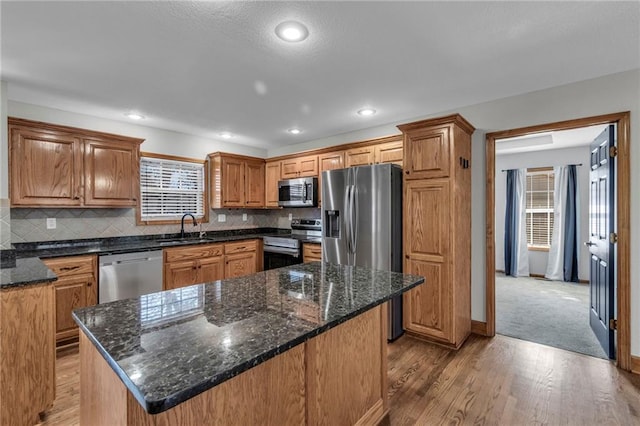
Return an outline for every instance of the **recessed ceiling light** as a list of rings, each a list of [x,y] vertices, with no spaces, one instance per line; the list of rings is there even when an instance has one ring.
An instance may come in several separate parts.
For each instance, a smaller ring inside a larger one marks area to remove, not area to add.
[[[296,135],[301,133],[301,130],[297,128],[290,128],[292,129],[288,129],[288,131],[291,135],[292,134]]]
[[[130,119],[135,120],[141,120],[146,118],[142,115],[138,113],[132,112],[128,112],[124,114],[124,115]]]
[[[219,136],[225,139],[230,139],[234,136],[231,133],[227,132],[223,132],[219,133]]]
[[[376,112],[376,110],[371,108],[364,108],[357,111],[357,114],[363,116],[370,116],[375,114]]]
[[[286,21],[277,25],[275,29],[276,35],[281,39],[288,42],[298,42],[302,41],[308,37],[309,33],[308,29],[302,23],[295,21]]]

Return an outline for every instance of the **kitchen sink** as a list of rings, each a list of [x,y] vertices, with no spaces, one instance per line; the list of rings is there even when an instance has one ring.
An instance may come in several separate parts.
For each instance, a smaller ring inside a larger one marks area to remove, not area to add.
[[[172,239],[168,239],[156,240],[156,241],[160,246],[171,245],[182,244],[186,244],[203,243],[212,241],[211,239],[203,238],[176,238]]]

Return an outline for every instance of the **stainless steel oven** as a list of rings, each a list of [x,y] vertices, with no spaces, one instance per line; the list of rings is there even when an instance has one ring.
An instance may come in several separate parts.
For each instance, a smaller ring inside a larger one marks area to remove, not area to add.
[[[284,207],[316,207],[318,203],[318,182],[317,178],[310,178],[300,178],[283,180],[278,182],[278,190],[279,194],[278,205]]]
[[[303,262],[302,249],[302,242],[315,242],[320,243],[322,234],[321,229],[321,219],[306,219],[294,218],[292,221],[292,230],[291,234],[268,236],[264,237],[263,241],[264,265],[265,270],[273,269],[298,264]]]

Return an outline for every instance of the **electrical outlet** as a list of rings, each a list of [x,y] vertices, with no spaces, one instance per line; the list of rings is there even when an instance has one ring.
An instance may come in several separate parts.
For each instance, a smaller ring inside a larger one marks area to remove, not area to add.
[[[242,214],[242,219],[243,221],[247,221],[248,219],[248,215],[245,213]]]
[[[56,229],[57,225],[56,222],[56,218],[47,218],[46,221],[46,228],[49,229]]]
[[[218,220],[218,222],[226,222],[226,214],[218,214],[217,218]]]
[[[289,213],[288,216],[289,221],[291,221],[293,217],[292,213]]]

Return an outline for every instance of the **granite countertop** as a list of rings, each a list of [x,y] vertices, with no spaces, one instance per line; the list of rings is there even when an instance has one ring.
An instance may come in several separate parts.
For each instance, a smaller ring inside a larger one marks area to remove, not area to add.
[[[132,252],[157,250],[170,247],[188,245],[219,243],[247,239],[260,238],[270,235],[288,235],[290,230],[274,228],[250,228],[244,229],[208,232],[201,238],[189,232],[186,237],[181,239],[179,234],[167,234],[105,238],[38,242],[28,243],[15,243],[15,258],[23,258],[34,257],[45,258],[91,254],[105,255]]]
[[[15,266],[0,269],[0,289],[4,290],[9,288],[22,287],[38,284],[43,284],[57,280],[57,276],[37,257],[21,258],[15,260]]]
[[[73,316],[81,328],[147,412],[153,414],[164,411],[241,373],[423,282],[423,277],[342,265],[314,262],[261,272],[248,276],[192,286],[94,306],[74,311]]]

